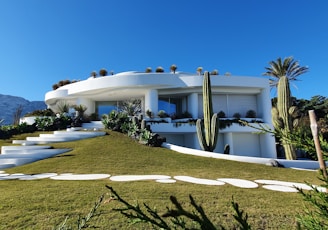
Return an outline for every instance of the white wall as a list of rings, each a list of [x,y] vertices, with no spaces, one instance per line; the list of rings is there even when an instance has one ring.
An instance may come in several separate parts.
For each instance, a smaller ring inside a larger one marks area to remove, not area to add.
[[[240,133],[233,133],[233,150],[232,155],[247,156],[259,157],[261,156],[260,147],[260,138],[258,134]]]

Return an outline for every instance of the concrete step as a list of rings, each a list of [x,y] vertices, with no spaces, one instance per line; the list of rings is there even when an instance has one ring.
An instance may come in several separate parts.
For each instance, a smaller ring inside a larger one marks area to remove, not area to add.
[[[102,136],[106,134],[106,132],[98,131],[54,131],[54,135],[77,135],[82,137],[87,136],[87,137],[89,136],[91,137]],[[40,135],[42,135],[41,133]]]
[[[3,155],[14,152],[26,152],[30,150],[41,149],[47,149],[51,148],[51,146],[41,145],[29,146],[25,146],[19,145],[21,146],[2,146],[1,149],[1,155]]]
[[[102,121],[92,121],[89,123],[84,123],[82,124],[82,128],[92,130],[96,129],[96,130],[100,129],[104,129],[104,124],[103,126]]]
[[[35,142],[37,144],[44,144],[60,142],[74,141],[80,139],[77,137],[61,137],[54,136],[50,137],[27,137],[26,140],[29,141]]]
[[[30,163],[61,154],[72,150],[70,149],[31,149],[29,153],[14,153],[2,155],[1,153],[0,158],[0,169],[11,168],[9,167],[14,167]]]
[[[12,144],[18,144],[26,146],[30,146],[38,144],[37,142],[24,140],[14,140],[13,139]]]
[[[32,149],[28,150],[21,150],[23,151],[15,150],[8,150],[7,149],[6,154],[1,154],[0,157],[0,161],[2,158],[9,157],[29,157],[42,158],[49,157],[63,153],[68,151],[71,149]]]

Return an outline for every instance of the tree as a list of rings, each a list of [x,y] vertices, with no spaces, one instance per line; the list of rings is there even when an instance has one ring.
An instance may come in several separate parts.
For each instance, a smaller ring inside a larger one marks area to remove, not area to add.
[[[297,119],[294,119],[297,112],[297,107],[292,105],[292,99],[290,89],[290,81],[298,80],[297,79],[298,76],[306,72],[307,72],[308,68],[299,66],[298,62],[291,57],[288,57],[283,60],[279,58],[275,61],[268,62],[270,66],[265,68],[267,72],[263,74],[266,76],[270,76],[270,85],[273,87],[277,87],[278,90],[277,103],[272,109],[272,119],[275,129],[279,129],[286,135],[291,132],[297,125]],[[281,140],[285,153],[286,159],[291,160],[296,160],[296,155],[294,146],[290,143],[286,142],[285,140]]]
[[[298,61],[295,61],[292,56],[288,57],[283,60],[279,57],[276,61],[273,61],[269,62],[269,67],[265,67],[266,71],[268,71],[263,74],[265,76],[269,76],[270,78],[270,85],[275,88],[278,84],[279,79],[284,76],[290,81],[294,81],[299,79],[296,78],[302,74],[306,73],[308,71],[308,67],[303,67],[299,65]]]

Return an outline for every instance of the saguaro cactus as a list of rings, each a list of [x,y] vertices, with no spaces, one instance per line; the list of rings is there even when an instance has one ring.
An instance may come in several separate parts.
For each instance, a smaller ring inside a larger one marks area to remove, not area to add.
[[[217,115],[218,114],[213,114],[212,100],[211,87],[210,76],[209,72],[205,72],[204,74],[203,85],[203,106],[204,120],[198,119],[196,123],[197,133],[198,139],[201,147],[204,151],[208,151],[213,152],[216,146],[218,134],[218,129],[219,121]]]
[[[293,130],[293,126],[292,113],[294,112],[294,108],[291,104],[291,96],[288,77],[284,76],[279,79],[277,87],[277,94],[278,92],[277,101],[277,106],[272,108],[272,115],[273,123],[276,129],[280,129],[284,136],[286,136]],[[285,153],[286,159],[291,160],[296,160],[296,155],[294,147],[283,138],[282,143]]]

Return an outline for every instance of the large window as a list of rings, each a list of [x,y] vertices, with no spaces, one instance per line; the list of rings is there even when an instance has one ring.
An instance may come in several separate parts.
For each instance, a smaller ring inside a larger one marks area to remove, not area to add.
[[[168,114],[170,115],[175,114],[180,114],[185,111],[183,111],[183,101],[186,99],[181,97],[180,98],[166,97],[159,97],[158,104],[158,110],[163,110]]]
[[[107,102],[98,102],[96,103],[97,113],[100,117],[104,114],[108,114],[109,113],[113,110],[118,110],[118,106],[119,102],[115,101],[109,101]]]

